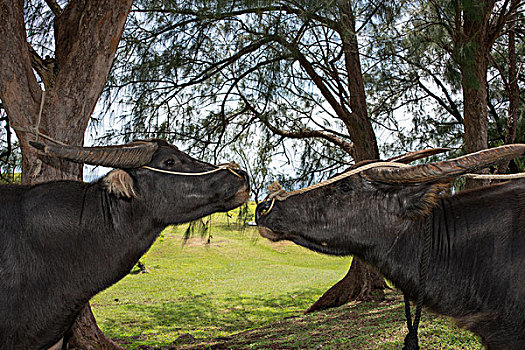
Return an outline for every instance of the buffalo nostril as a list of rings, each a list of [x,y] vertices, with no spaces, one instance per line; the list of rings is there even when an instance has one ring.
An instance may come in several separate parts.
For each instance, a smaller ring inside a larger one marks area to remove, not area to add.
[[[256,222],[258,222],[261,217],[267,214],[272,205],[272,201],[263,201],[257,205],[255,213],[256,218]]]

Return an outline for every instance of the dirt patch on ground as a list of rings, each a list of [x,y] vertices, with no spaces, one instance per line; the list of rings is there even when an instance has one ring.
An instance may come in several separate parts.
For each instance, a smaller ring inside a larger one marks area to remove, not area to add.
[[[276,242],[272,242],[270,246],[270,248],[278,252],[282,253],[286,251],[284,248],[291,245],[295,245],[295,243],[288,241],[280,241]]]

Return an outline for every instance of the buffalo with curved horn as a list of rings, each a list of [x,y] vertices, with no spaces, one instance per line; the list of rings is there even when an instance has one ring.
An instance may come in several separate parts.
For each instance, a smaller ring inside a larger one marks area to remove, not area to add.
[[[59,342],[67,333],[81,308],[96,294],[124,277],[152,244],[158,235],[167,225],[184,223],[218,211],[228,211],[244,203],[249,198],[249,183],[246,173],[232,166],[214,166],[194,159],[162,140],[136,142],[120,146],[86,148],[61,145],[53,143],[32,145],[49,156],[58,157],[76,162],[117,168],[96,182],[57,181],[31,186],[9,185],[0,186],[0,243],[0,349],[46,349]]]
[[[274,199],[258,204],[256,218],[261,235],[273,241],[289,240],[315,251],[333,255],[356,255],[375,266],[414,301],[420,294],[424,305],[438,313],[452,317],[462,326],[479,335],[487,349],[523,350],[525,337],[525,178],[462,192],[450,197],[443,192],[456,177],[490,166],[502,160],[525,156],[525,144],[515,144],[478,152],[450,160],[412,166],[376,163],[358,166],[332,179],[305,189],[287,193],[282,190],[272,195]],[[426,282],[421,283],[419,271],[423,261],[429,261]],[[425,244],[428,248],[428,259],[423,259]]]

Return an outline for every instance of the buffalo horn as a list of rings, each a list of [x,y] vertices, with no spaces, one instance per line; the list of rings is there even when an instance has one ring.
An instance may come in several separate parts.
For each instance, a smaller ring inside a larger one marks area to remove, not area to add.
[[[432,156],[438,154],[446,152],[452,150],[449,148],[433,148],[429,149],[426,149],[407,153],[387,160],[389,162],[409,163],[413,161]]]
[[[430,182],[442,179],[455,177],[469,172],[473,172],[487,167],[496,163],[504,159],[510,159],[525,156],[525,144],[512,144],[468,154],[454,159],[425,164],[416,165],[408,167],[396,168],[378,168],[367,170],[364,175],[372,180],[389,183],[407,183]]]
[[[44,144],[36,142],[29,142],[32,146],[42,151],[47,155],[69,160],[75,162],[123,169],[139,167],[148,163],[151,159],[158,146],[156,142],[138,141],[123,145],[96,147],[84,147],[64,145],[51,142]]]

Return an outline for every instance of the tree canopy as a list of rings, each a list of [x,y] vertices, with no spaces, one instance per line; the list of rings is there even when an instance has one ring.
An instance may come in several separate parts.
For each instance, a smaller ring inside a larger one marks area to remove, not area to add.
[[[345,1],[135,1],[107,85],[103,108],[115,121],[113,130],[104,130],[103,142],[160,136],[181,144],[195,154],[217,162],[219,157],[234,158],[244,166],[260,172],[271,159],[274,169],[266,169],[262,186],[275,179],[297,179],[301,185],[332,174],[353,161],[355,148],[353,137],[347,126],[358,99],[351,99],[350,78],[343,42],[345,31],[340,8]],[[351,2],[351,12],[354,16],[368,112],[383,156],[429,146],[463,146],[464,116],[461,62],[472,60],[469,43],[460,43],[465,24],[465,13],[482,6],[476,1],[451,2],[444,1],[381,1]],[[487,80],[488,140],[490,145],[501,145],[505,139],[510,82],[516,83],[520,92],[524,89],[523,62],[523,3],[515,1],[491,1],[491,25],[500,29],[499,35],[494,35]],[[43,60],[37,68],[53,62],[52,9],[44,3],[37,1],[25,4],[28,39]],[[509,24],[514,23],[516,79],[509,79]],[[519,98],[516,141],[524,140],[523,98]],[[4,132],[2,146],[7,150],[7,136]],[[39,76],[46,77],[45,69],[41,68]],[[508,20],[514,11],[515,19]],[[96,125],[97,115],[91,121]]]
[[[431,146],[462,147],[464,124],[463,79],[476,84],[471,68],[473,43],[463,42],[469,13],[482,6],[477,2],[420,1],[412,2],[352,2],[350,12],[354,17],[366,101],[360,101],[358,94],[351,89],[355,71],[350,69],[346,45],[349,40],[343,14],[345,1],[190,1],[138,1],[130,15],[107,89],[106,102],[126,102],[127,106],[115,129],[106,134],[107,138],[117,136],[126,139],[159,135],[185,144],[194,153],[213,160],[227,153],[239,160],[276,159],[294,164],[290,167],[272,169],[273,177],[300,179],[307,182],[320,173],[328,176],[344,165],[354,161],[357,135],[347,126],[355,119],[360,102],[369,114],[384,155]],[[509,14],[522,6],[496,0],[491,6],[492,41],[487,84],[491,145],[503,144],[508,104],[507,24]],[[523,15],[518,11],[516,25],[518,66],[523,65]],[[523,120],[521,116],[517,135],[519,140],[523,138]],[[523,74],[521,70],[515,80],[523,90]]]

